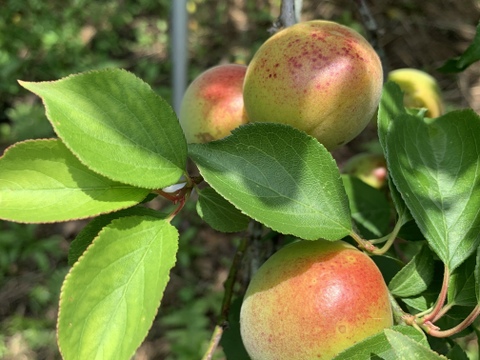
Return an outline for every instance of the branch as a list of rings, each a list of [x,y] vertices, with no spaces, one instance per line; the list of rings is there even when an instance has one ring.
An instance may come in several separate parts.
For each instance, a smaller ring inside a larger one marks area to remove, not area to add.
[[[358,10],[368,34],[369,41],[379,56],[383,67],[384,79],[388,75],[389,67],[386,55],[383,49],[380,45],[379,40],[379,35],[380,31],[376,22],[368,6],[364,0],[353,0]]]
[[[224,328],[224,327],[220,325],[216,325],[210,341],[209,344],[208,348],[206,352],[202,358],[202,360],[211,360],[213,357],[215,351],[218,346],[219,343],[223,334]]]
[[[231,302],[233,295],[233,291],[238,271],[240,267],[246,250],[250,240],[250,236],[245,236],[242,240],[238,247],[231,265],[228,276],[224,285],[225,289],[220,316],[218,320],[213,333],[207,350],[202,360],[211,360],[216,349],[220,341],[224,331],[228,326],[228,318]]]

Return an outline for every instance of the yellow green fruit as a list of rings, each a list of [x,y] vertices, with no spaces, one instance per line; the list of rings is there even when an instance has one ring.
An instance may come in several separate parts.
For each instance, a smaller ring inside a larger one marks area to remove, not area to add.
[[[330,150],[349,142],[363,130],[374,114],[378,105],[383,85],[383,74],[380,60],[373,48],[361,35],[352,29],[334,22],[317,20],[295,24],[277,33],[271,37],[259,48],[248,66],[243,90],[245,106],[250,122],[271,122],[287,124],[304,131],[314,137]]]
[[[435,118],[441,116],[444,111],[444,106],[441,97],[441,93],[437,81],[432,76],[425,72],[417,69],[409,68],[404,68],[391,71],[388,76],[388,80],[393,81],[399,85],[404,92],[404,105],[408,108],[426,108],[427,110],[426,117]]]
[[[237,64],[225,64],[211,68],[200,74],[188,87],[183,97],[179,113],[179,120],[188,143],[203,143],[223,138],[229,135],[233,129],[248,122],[244,108],[242,90],[247,66]]]
[[[241,335],[246,349],[252,360],[322,360],[334,358],[338,353],[354,344],[391,326],[393,322],[387,287],[379,270],[369,256],[343,241],[331,242],[323,240],[316,241],[300,241],[283,247],[265,262],[251,280],[242,305],[240,316]]]

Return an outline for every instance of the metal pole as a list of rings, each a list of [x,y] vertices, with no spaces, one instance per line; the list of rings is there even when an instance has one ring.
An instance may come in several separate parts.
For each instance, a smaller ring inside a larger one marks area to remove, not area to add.
[[[295,0],[294,5],[295,17],[296,23],[301,22],[301,17],[303,2],[303,0]]]
[[[176,0],[172,2],[172,22],[171,45],[171,56],[173,68],[172,81],[173,92],[172,95],[173,108],[178,113],[180,106],[187,84],[188,51],[188,39],[187,35],[188,31],[188,26],[187,22],[188,18],[186,7],[186,0]]]

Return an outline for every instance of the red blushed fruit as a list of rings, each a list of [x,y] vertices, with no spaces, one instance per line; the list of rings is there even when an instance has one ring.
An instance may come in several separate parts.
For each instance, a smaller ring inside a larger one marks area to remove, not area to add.
[[[328,149],[331,150],[348,142],[358,135],[370,121],[379,103],[383,84],[383,73],[380,60],[373,48],[359,33],[347,27],[333,22],[316,20],[293,25],[275,34],[260,47],[249,64],[244,85],[244,98],[245,106],[250,122],[271,122],[287,124],[304,131],[314,137]]]
[[[244,107],[242,91],[244,79],[247,67],[243,65],[231,64],[217,66],[209,69],[198,76],[188,87],[182,101],[179,116],[179,120],[188,143],[203,143],[222,138],[230,134],[232,130],[239,126],[248,122]]]
[[[331,242],[323,240],[316,241],[300,241],[284,247],[276,253],[263,264],[253,278],[246,292],[240,315],[241,335],[246,349],[252,360],[289,360],[332,359],[340,352],[356,343],[393,325],[392,314],[387,288],[381,273],[370,257],[343,241]]]

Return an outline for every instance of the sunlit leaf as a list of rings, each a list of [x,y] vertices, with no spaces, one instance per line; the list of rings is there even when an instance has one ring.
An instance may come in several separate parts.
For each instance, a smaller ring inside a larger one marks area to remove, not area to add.
[[[62,288],[58,325],[58,339],[60,350],[65,360],[129,360],[143,341],[154,319],[166,285],[169,279],[169,273],[174,264],[178,245],[178,232],[169,222],[148,216],[132,216],[114,220],[102,230],[92,244],[67,275]]]
[[[148,194],[149,190],[134,187],[111,180],[94,172],[81,163],[63,144],[60,140],[35,140],[18,143],[7,149],[0,159],[0,218],[13,221],[38,223],[43,222],[53,222],[84,218],[101,214],[132,206],[142,201]]]
[[[98,70],[70,76],[57,81],[47,82],[19,82],[22,86],[41,97],[46,108],[46,113],[56,132],[66,145],[82,162],[95,171],[114,180],[136,186],[154,189],[164,187],[175,183],[185,171],[187,148],[183,132],[172,108],[145,83],[131,73],[118,69]]]
[[[138,215],[146,215],[161,218],[166,218],[167,215],[146,207],[140,206],[135,206],[133,207],[110,213],[98,216],[93,219],[81,230],[70,244],[68,255],[68,263],[71,267],[84,252],[97,236],[100,231],[113,220],[116,219],[127,216]]]

